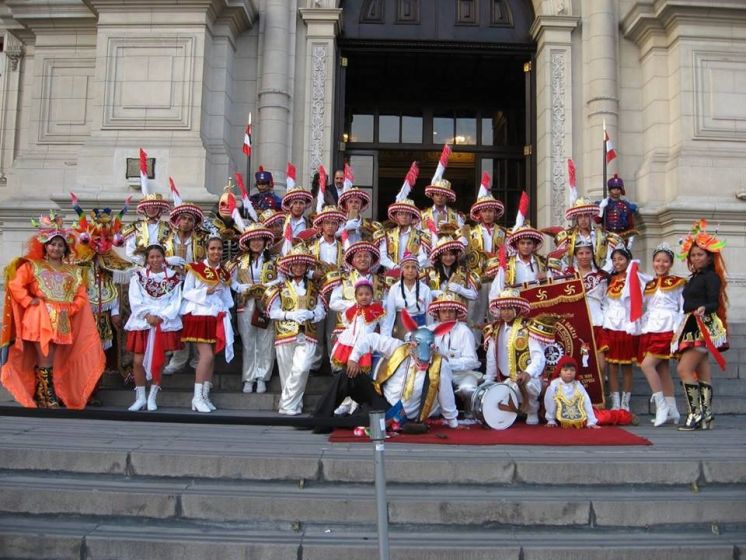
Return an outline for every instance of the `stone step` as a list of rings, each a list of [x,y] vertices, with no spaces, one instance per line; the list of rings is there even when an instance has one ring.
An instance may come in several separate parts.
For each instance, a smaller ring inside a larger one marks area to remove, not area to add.
[[[51,477],[42,473],[1,473],[0,478],[0,514],[52,515],[56,514],[110,516],[196,521],[233,522],[255,521],[347,524],[376,522],[375,492],[372,485],[313,483],[241,482],[89,475]],[[390,484],[388,490],[388,515],[391,523],[413,525],[504,526],[554,526],[600,528],[645,527],[680,524],[708,527],[712,524],[746,524],[746,485],[704,487],[697,492],[679,487],[637,489],[633,488],[604,489],[587,486],[548,487],[544,485],[478,486],[441,485],[436,489],[424,484]]]
[[[78,518],[5,516],[0,519],[0,547],[6,557],[21,559],[84,558],[91,560],[162,558],[193,560],[208,558],[251,558],[313,560],[373,560],[379,558],[375,526],[338,526],[322,524],[258,524],[232,525],[185,524],[173,521],[138,524],[115,518],[102,522],[96,518]],[[547,560],[551,559],[610,560],[645,558],[651,560],[737,560],[746,549],[746,532],[738,527],[715,535],[712,530],[664,531],[655,532],[630,530],[621,533],[601,530],[481,529],[469,530],[437,527],[413,529],[392,525],[389,535],[392,558],[419,560]]]
[[[210,393],[210,398],[218,409],[223,410],[270,411],[278,409],[280,391],[258,394],[254,393],[246,394],[239,391],[228,392],[222,391],[214,391]],[[159,408],[172,408],[182,412],[186,409],[191,411],[191,403],[193,396],[193,390],[172,390],[166,386],[158,395],[158,402]],[[123,389],[117,390],[105,389],[98,391],[97,395],[105,407],[110,407],[118,409],[127,409],[134,401],[134,391],[130,389]],[[305,410],[312,411],[319,399],[319,395],[304,395],[304,404]]]

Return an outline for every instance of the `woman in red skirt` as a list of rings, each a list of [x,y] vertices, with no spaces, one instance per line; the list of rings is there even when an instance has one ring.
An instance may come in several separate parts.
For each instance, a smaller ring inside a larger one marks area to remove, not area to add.
[[[183,325],[182,342],[194,342],[198,350],[199,360],[197,365],[192,410],[207,413],[216,409],[209,398],[214,368],[214,355],[224,349],[226,362],[230,362],[233,357],[233,345],[234,335],[231,324],[229,311],[233,304],[230,273],[221,265],[222,251],[222,240],[218,237],[210,237],[207,246],[207,260],[187,265],[187,274],[184,285],[181,310]]]
[[[127,332],[127,350],[134,354],[133,369],[136,397],[135,402],[129,407],[129,411],[139,411],[146,407],[150,411],[157,410],[157,395],[160,389],[162,370],[166,361],[165,356],[166,352],[180,349],[179,332],[182,326],[180,314],[181,298],[181,279],[177,272],[165,266],[165,251],[161,245],[150,245],[145,252],[146,266],[140,270],[131,278],[129,286],[129,298],[131,314],[124,328]],[[151,390],[146,400],[146,379],[151,381]]]

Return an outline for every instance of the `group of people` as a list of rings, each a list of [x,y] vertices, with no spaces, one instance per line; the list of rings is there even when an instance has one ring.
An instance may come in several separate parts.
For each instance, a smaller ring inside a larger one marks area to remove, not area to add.
[[[84,408],[104,371],[112,327],[126,330],[126,350],[132,353],[135,400],[129,410],[155,410],[164,374],[182,370],[192,355],[195,377],[192,410],[206,414],[216,409],[210,396],[216,354],[231,362],[236,333],[241,345],[243,393],[265,392],[276,363],[282,388],[278,413],[293,416],[301,414],[308,375],[328,360],[334,376],[315,413],[318,417],[352,413],[359,404],[385,409],[400,422],[419,423],[439,414],[451,428],[477,386],[498,382],[511,386],[528,424],[539,424],[542,407],[547,425],[596,427],[598,421],[582,383],[575,378],[580,366],[571,356],[562,357],[548,377],[545,351],[553,333],[535,316],[521,290],[552,277],[581,278],[593,328],[598,364],[607,371],[611,408],[629,410],[634,362],[639,364],[649,383],[656,411],[654,425],[680,421],[669,363],[674,358],[689,409],[682,430],[712,428],[712,385],[708,357],[726,349],[726,282],[721,242],[700,220],[679,247],[692,275],[687,279],[670,275],[676,254],[666,243],[654,248],[651,275],[645,275],[631,255],[635,206],[624,198],[624,183],[616,176],[608,182],[609,194],[599,205],[578,197],[566,211],[568,226],[537,230],[521,218],[512,229],[497,225],[506,208],[484,188],[466,216],[452,208],[457,196],[446,179],[435,180],[424,190],[434,205],[421,211],[410,198],[401,197],[387,207],[388,222],[382,225],[363,216],[372,199],[366,190],[345,184],[342,170],[323,193],[325,206],[312,214],[313,193],[293,184],[282,197],[274,193],[271,172],[256,172],[257,193],[239,202],[229,181],[213,216],[180,199],[172,206],[158,194],[146,194],[137,206],[140,218],[127,226],[107,209],[86,214],[74,203],[79,219],[74,228],[66,228],[56,212],[42,217],[26,255],[8,265],[2,345],[6,350],[1,381],[23,406]],[[555,245],[545,257],[539,252],[548,236]],[[120,309],[120,299],[127,301],[128,317]]]

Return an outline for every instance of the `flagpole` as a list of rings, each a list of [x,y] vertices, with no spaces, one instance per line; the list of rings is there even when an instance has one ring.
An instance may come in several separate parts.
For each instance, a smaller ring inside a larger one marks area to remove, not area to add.
[[[605,120],[603,120],[603,131],[602,144],[603,146],[602,150],[603,166],[603,199],[606,199],[608,195],[607,190],[607,158],[606,145],[607,147],[606,138],[606,127]]]
[[[253,146],[252,148],[247,156],[246,167],[246,182],[248,183],[247,190],[248,193],[251,194],[251,154],[253,150]],[[252,119],[252,114],[250,111],[248,119],[248,128],[253,136],[253,131],[251,131]],[[242,214],[244,214],[244,218],[248,218],[248,211],[246,208],[242,208]],[[253,144],[253,138],[251,143]]]

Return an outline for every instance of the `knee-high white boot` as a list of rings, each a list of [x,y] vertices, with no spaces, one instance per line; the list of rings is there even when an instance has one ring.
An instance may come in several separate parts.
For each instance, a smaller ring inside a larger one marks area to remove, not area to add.
[[[678,424],[680,420],[680,414],[677,408],[676,398],[673,396],[666,396],[665,399],[668,405],[668,420],[672,420],[673,424]]]
[[[194,388],[194,396],[192,400],[192,410],[200,412],[207,413],[211,412],[211,410],[208,406],[203,397],[203,384],[199,383],[195,383]]]
[[[662,392],[658,391],[652,395],[651,399],[655,404],[656,409],[656,413],[654,422],[654,426],[657,427],[665,424],[668,418],[669,411],[668,404]]]
[[[137,411],[141,410],[145,407],[147,403],[146,394],[146,390],[145,386],[135,386],[136,399],[134,403],[129,407],[128,411]]]
[[[150,391],[148,395],[147,404],[147,411],[155,411],[158,409],[157,404],[157,395],[160,390],[160,385],[151,385]]]
[[[204,401],[210,409],[212,411],[216,410],[215,405],[211,401],[209,397],[210,392],[213,385],[211,382],[205,382],[203,385],[203,399]]]

